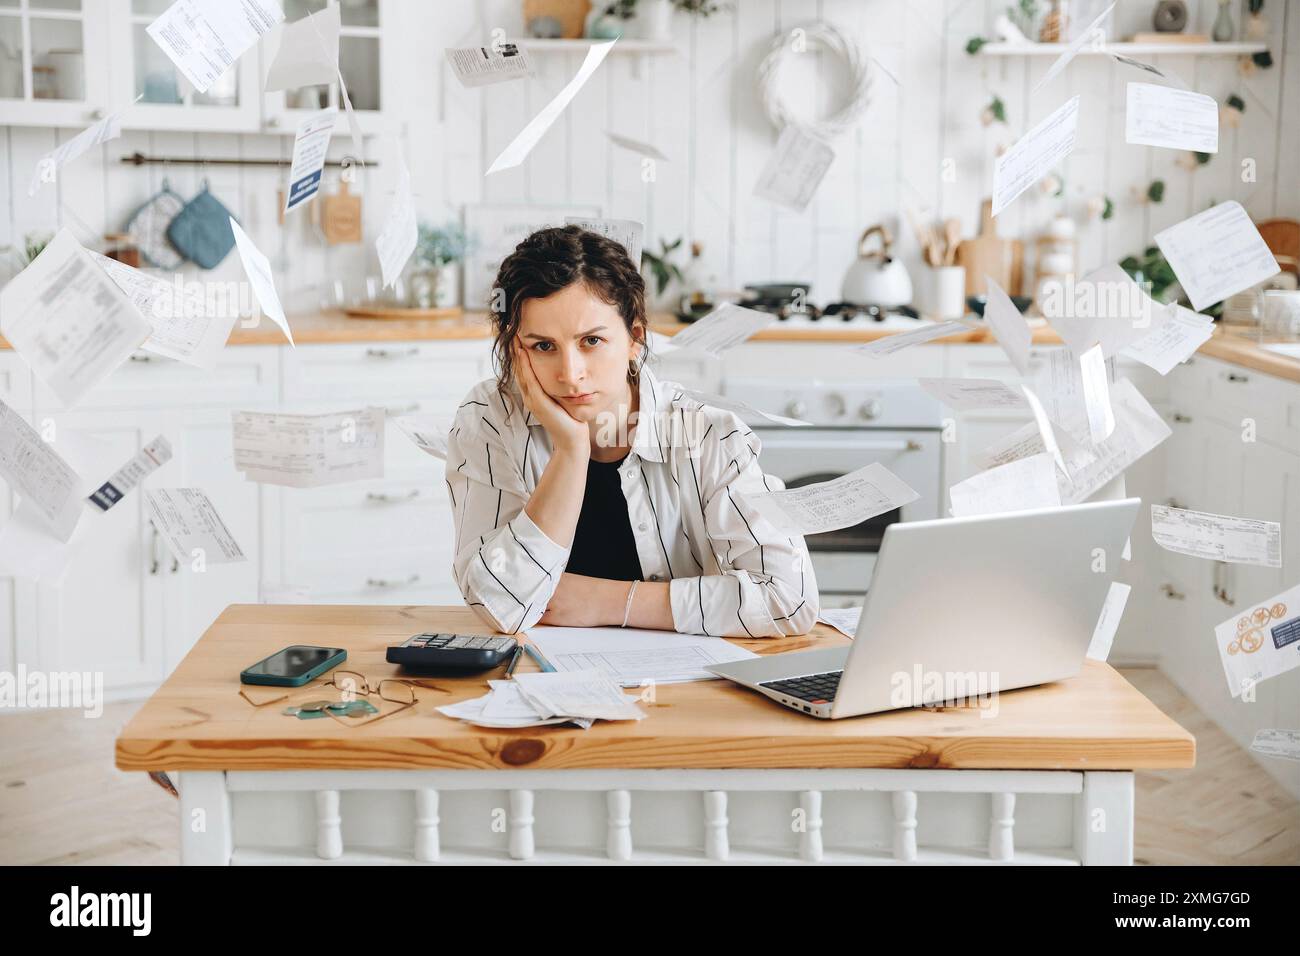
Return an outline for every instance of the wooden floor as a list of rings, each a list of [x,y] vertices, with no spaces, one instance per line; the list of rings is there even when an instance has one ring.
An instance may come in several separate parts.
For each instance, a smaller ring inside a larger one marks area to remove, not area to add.
[[[0,864],[173,864],[179,859],[178,802],[142,774],[125,774],[112,765],[113,740],[140,704],[107,705],[100,720],[87,720],[77,712],[48,711],[36,714],[0,716]],[[1158,670],[1132,669],[1123,671],[1126,678],[1197,738],[1197,766],[1192,770],[1139,772],[1137,776],[1135,861],[1140,864],[1300,865],[1300,806],[1252,758],[1206,718]]]

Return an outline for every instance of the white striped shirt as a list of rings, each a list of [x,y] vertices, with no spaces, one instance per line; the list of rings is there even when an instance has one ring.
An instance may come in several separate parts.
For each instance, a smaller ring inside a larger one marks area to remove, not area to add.
[[[735,413],[693,401],[674,383],[659,381],[647,367],[640,372],[639,409],[631,450],[618,469],[644,580],[670,582],[671,613],[677,632],[742,637],[806,634],[816,622],[820,600],[811,562],[803,538],[781,535],[736,494],[782,489],[780,479],[762,474],[758,458],[762,443]],[[543,616],[571,551],[551,540],[523,511],[553,452],[547,430],[526,411],[516,386],[508,402],[490,380],[478,383],[458,409],[448,440],[447,482],[456,528],[454,575],[466,602],[492,627],[511,634],[532,626]]]

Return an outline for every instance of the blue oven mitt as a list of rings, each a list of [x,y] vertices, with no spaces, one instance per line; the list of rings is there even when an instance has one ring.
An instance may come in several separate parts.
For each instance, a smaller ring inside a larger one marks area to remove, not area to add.
[[[234,245],[235,241],[229,222],[231,214],[224,205],[211,194],[205,179],[200,192],[186,204],[167,229],[167,237],[181,253],[204,269],[214,269],[226,256]]]

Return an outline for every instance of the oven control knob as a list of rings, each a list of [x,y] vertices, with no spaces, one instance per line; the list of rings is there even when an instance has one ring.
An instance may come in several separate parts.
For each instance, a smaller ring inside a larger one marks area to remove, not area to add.
[[[860,406],[859,413],[862,418],[868,420],[873,420],[879,417],[882,411],[882,407],[879,399],[870,399]]]
[[[807,406],[803,401],[797,400],[791,400],[786,407],[786,413],[787,417],[796,418],[801,418],[807,413]]]
[[[829,393],[826,398],[826,402],[831,414],[835,417],[840,417],[846,414],[847,406],[844,397],[836,393]]]

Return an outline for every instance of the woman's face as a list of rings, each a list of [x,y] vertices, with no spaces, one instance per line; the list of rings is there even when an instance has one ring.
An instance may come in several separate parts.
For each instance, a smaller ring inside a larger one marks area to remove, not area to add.
[[[544,391],[556,400],[576,419],[590,424],[599,421],[602,413],[618,413],[620,404],[626,406],[631,400],[631,390],[627,379],[629,362],[638,356],[641,346],[629,334],[623,319],[615,307],[601,300],[579,282],[543,298],[528,299],[522,306],[518,338],[527,352],[533,369]]]

